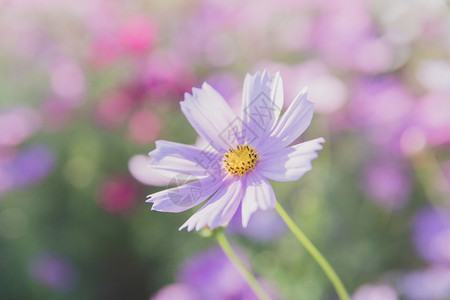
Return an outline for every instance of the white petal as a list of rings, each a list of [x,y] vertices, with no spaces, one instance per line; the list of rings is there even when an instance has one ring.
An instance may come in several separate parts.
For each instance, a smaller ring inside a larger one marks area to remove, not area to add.
[[[272,129],[279,117],[283,104],[283,89],[282,80],[279,73],[272,75],[270,75],[266,69],[262,74],[258,73],[253,75],[247,74],[244,83],[242,107],[243,128],[246,138],[246,142],[250,144],[254,143],[267,132]]]
[[[147,202],[153,203],[152,210],[167,212],[181,212],[196,206],[208,198],[218,190],[223,183],[223,177],[217,176],[212,176],[194,181],[172,188],[149,195]]]
[[[318,138],[313,140],[299,144],[262,156],[258,162],[257,169],[261,174],[270,179],[278,181],[294,181],[299,179],[307,172],[311,170],[312,166],[311,162],[318,157],[317,151],[321,150],[324,147],[320,144],[326,141],[322,138]]]
[[[251,216],[258,208],[262,210],[266,210],[274,208],[276,203],[276,197],[272,187],[268,180],[262,176],[259,172],[255,170],[246,176],[245,189],[245,193],[242,202],[242,226],[246,227]]]
[[[182,111],[190,123],[200,136],[208,142],[213,147],[220,152],[223,153],[230,147],[241,141],[237,139],[236,134],[240,133],[241,121],[235,114],[228,104],[218,92],[206,83],[204,83],[201,89],[194,88],[192,95],[185,93],[185,100],[180,103]]]
[[[198,231],[207,226],[212,230],[229,222],[235,213],[241,200],[242,194],[242,180],[236,176],[229,178],[219,189],[208,202],[186,221],[179,229],[180,230],[186,227],[189,232],[194,229]]]
[[[179,174],[187,174],[191,176],[202,177],[208,176],[213,172],[221,168],[221,155],[214,151],[215,152],[205,149],[200,149],[194,146],[166,141],[156,141],[156,149],[150,152],[149,155],[151,158],[150,164],[153,169]]]
[[[272,152],[282,149],[288,146],[306,130],[310,124],[313,116],[313,104],[307,100],[307,90],[305,87],[297,96],[293,102],[282,116],[279,121],[271,131],[267,138],[261,139],[258,148],[261,154]]]

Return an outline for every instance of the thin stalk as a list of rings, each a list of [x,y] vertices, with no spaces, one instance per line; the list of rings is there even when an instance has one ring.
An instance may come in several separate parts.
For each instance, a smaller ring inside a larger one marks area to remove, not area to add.
[[[445,176],[434,153],[429,150],[425,149],[421,152],[414,155],[411,159],[415,174],[418,180],[421,184],[428,200],[432,206],[437,207],[441,206],[450,207],[447,200],[450,195],[450,187],[445,178]]]
[[[293,221],[286,212],[281,205],[277,201],[276,209],[288,227],[291,231],[316,261],[320,266],[326,275],[333,285],[337,293],[341,300],[350,300],[348,293],[339,277],[331,266],[319,251],[312,243],[307,237]]]
[[[230,245],[225,235],[222,230],[218,231],[214,233],[219,244],[223,251],[236,267],[240,273],[258,297],[262,300],[271,300],[271,299],[262,288],[259,283],[256,279],[251,272],[250,273],[242,262],[238,257]]]

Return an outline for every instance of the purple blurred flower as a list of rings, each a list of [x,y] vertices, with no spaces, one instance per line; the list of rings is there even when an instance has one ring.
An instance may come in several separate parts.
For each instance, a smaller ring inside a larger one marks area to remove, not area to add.
[[[368,196],[382,206],[388,209],[399,209],[405,206],[409,200],[409,196],[411,192],[411,183],[402,165],[398,163],[383,160],[381,161],[374,161],[365,166],[363,187]]]
[[[55,160],[54,153],[47,147],[43,145],[34,145],[25,149],[13,156],[9,155],[7,159],[0,163],[0,176],[4,175],[7,179],[0,184],[2,186],[5,182],[9,182],[7,186],[0,189],[4,191],[10,189],[21,188],[29,186],[37,183],[49,175],[54,166]]]
[[[235,267],[226,256],[220,248],[214,248],[199,254],[189,260],[181,269],[178,275],[178,282],[185,284],[195,291],[199,300],[225,300],[230,299],[257,300],[256,296],[242,277]],[[265,287],[272,295],[274,289]],[[243,255],[238,253],[242,260]]]
[[[384,76],[380,77],[358,79],[352,86],[352,94],[347,113],[348,114],[349,126],[353,126],[357,130],[363,130],[368,140],[380,150],[390,154],[399,156],[405,154],[401,152],[401,136],[405,129],[410,125],[413,112],[414,99],[408,89],[401,83],[397,77],[391,76]]]
[[[238,209],[235,215],[231,220],[227,229],[230,233],[244,235],[255,241],[261,242],[265,242],[273,240],[282,236],[285,232],[287,228],[284,223],[280,218],[278,214],[273,210],[264,211],[260,210],[256,211],[252,216],[246,228],[242,228],[241,214],[241,210]]]
[[[76,283],[78,279],[78,275],[76,270],[69,260],[59,255],[47,253],[38,256],[32,260],[29,266],[29,272],[32,278],[37,282],[58,291],[62,292],[70,290]]]
[[[258,209],[266,210],[274,207],[276,203],[276,196],[267,178],[278,181],[296,181],[312,168],[311,161],[317,157],[317,151],[323,149],[321,145],[325,140],[321,138],[290,146],[309,126],[313,115],[313,104],[306,99],[306,89],[299,93],[284,115],[278,120],[283,104],[283,86],[279,74],[271,75],[265,70],[263,74],[247,75],[244,84],[242,111],[242,119],[238,117],[218,92],[204,82],[202,89],[193,88],[193,95],[185,93],[185,101],[181,102],[182,111],[201,137],[210,144],[206,150],[193,146],[164,141],[156,141],[156,149],[149,154],[152,159],[151,164],[155,170],[171,171],[174,175],[186,174],[200,178],[195,181],[150,195],[148,202],[153,203],[152,210],[167,212],[181,212],[198,205],[209,198],[210,200],[179,228],[198,231],[206,226],[212,229],[225,225],[229,222],[240,205],[242,209],[242,225],[246,227],[251,215]]]
[[[413,300],[448,300],[450,293],[450,269],[448,266],[436,265],[421,271],[414,271],[404,276],[399,283],[399,288],[402,294],[406,296],[406,299]]]
[[[178,281],[187,284],[197,291],[202,299],[214,299],[214,297],[227,299],[227,296],[238,295],[246,286],[246,284],[242,277],[220,248],[215,248],[205,252],[201,253],[189,260],[181,269],[178,276]]]
[[[409,92],[396,77],[390,76],[383,76],[385,77],[366,78],[361,79],[355,82],[352,87],[353,91],[349,108],[349,116],[352,122],[357,126],[370,127],[376,127],[384,130],[389,127],[404,123],[407,118],[412,112],[413,104],[414,100]]]
[[[421,257],[431,263],[435,263],[450,264],[450,212],[444,208],[434,207],[432,208],[425,208],[419,211],[415,217],[412,227],[412,236],[414,244]]]
[[[376,73],[386,70],[391,64],[393,56],[390,45],[382,39],[376,36],[376,31],[367,5],[364,1],[352,0],[339,0],[337,1],[320,1],[318,7],[318,16],[312,26],[312,44],[325,60],[341,68],[350,69],[370,73]]]

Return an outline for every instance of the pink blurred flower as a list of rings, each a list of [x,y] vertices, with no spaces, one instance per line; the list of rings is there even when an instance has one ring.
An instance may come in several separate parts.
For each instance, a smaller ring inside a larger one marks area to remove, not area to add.
[[[134,141],[140,144],[147,144],[154,141],[159,135],[161,130],[161,126],[160,121],[156,114],[148,110],[141,110],[131,115],[128,125],[128,129],[129,135]]]
[[[149,98],[155,101],[161,101],[166,100],[175,101],[179,101],[183,94],[188,91],[194,82],[194,76],[188,64],[172,53],[168,52],[162,53],[155,53],[150,56],[147,61],[143,62],[142,67],[138,73],[138,77]]]
[[[199,300],[197,292],[195,289],[186,284],[180,283],[174,283],[176,284],[171,284],[164,287],[157,292],[158,293],[149,299],[152,300],[175,300],[173,299],[182,300]]]
[[[119,177],[108,179],[102,183],[99,187],[98,193],[98,197],[99,205],[106,211],[113,213],[124,213],[128,212],[135,207],[138,196],[138,192],[137,188],[133,182],[127,178],[123,177]]]
[[[85,76],[79,65],[74,61],[70,59],[58,59],[51,62],[50,67],[51,86],[56,96],[67,105],[71,107],[76,107],[83,103],[86,99],[84,94],[86,89],[85,82]]]
[[[86,20],[90,32],[93,32],[89,52],[89,57],[93,64],[99,66],[107,65],[125,57],[138,58],[152,49],[156,41],[158,33],[157,26],[148,16],[140,15],[132,16],[125,20],[121,20],[120,6],[107,3],[101,3],[94,13],[93,18]]]
[[[419,100],[414,109],[415,115],[414,113],[413,125],[420,129],[426,137],[427,145],[434,146],[446,143],[450,143],[450,103],[448,94],[434,93],[430,93]]]
[[[120,29],[118,35],[120,44],[125,52],[135,55],[145,53],[152,47],[155,42],[157,36],[157,32],[155,24],[146,17],[142,16],[135,16],[125,22]]]
[[[72,108],[63,102],[57,99],[48,99],[43,102],[41,106],[41,111],[44,129],[50,131],[60,131],[64,129],[65,125],[70,121]]]
[[[7,147],[16,146],[20,144],[29,138],[38,130],[41,125],[41,119],[39,114],[33,109],[29,107],[16,107],[0,113],[0,147]]]
[[[97,66],[101,66],[109,64],[114,62],[120,57],[121,53],[121,47],[117,37],[110,34],[102,34],[102,35],[95,37],[91,43],[90,50],[90,59],[92,63]]]
[[[351,300],[397,300],[398,298],[397,294],[393,288],[387,285],[371,285],[367,284],[358,288],[358,289],[353,296]]]
[[[390,67],[394,60],[394,49],[386,40],[380,37],[368,36],[358,41],[357,45],[354,45],[352,53],[348,55],[349,59],[349,63],[352,68],[358,71],[373,74],[386,71]]]
[[[399,138],[400,149],[402,154],[407,157],[411,157],[423,151],[426,145],[426,138],[425,133],[419,126],[410,125],[404,130],[402,132]]]
[[[103,125],[107,127],[112,127],[122,124],[128,116],[133,105],[133,101],[126,93],[122,92],[117,92],[107,96],[101,100],[97,109],[96,115],[99,122]]]
[[[124,95],[130,99],[134,106],[140,105],[151,102],[160,104],[165,103],[171,103],[178,102],[194,82],[194,77],[187,64],[171,54],[167,52],[165,53],[153,53],[146,59],[140,61],[135,72],[130,80],[127,81],[120,90]]]

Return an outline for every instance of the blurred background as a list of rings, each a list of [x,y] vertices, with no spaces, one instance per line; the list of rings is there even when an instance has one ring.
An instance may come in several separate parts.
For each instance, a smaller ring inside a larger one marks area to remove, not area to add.
[[[435,300],[450,299],[450,17],[448,3],[442,0],[374,0],[192,1],[88,0],[68,1],[46,0],[2,0],[0,6],[0,299],[256,299],[212,239],[177,229],[193,212],[175,214],[151,212],[144,196],[162,189],[145,185],[144,155],[153,149],[157,138],[193,144],[197,136],[178,108],[185,92],[207,80],[233,105],[240,102],[244,74],[266,69],[282,72],[287,106],[305,85],[309,86],[309,99],[315,103],[315,118],[302,140],[324,136],[327,141],[312,170],[298,182],[273,184],[279,201],[333,265],[355,300]],[[334,290],[318,266],[290,234],[274,212],[255,214],[245,231],[235,221],[226,229],[234,246],[275,299],[337,299]]]

